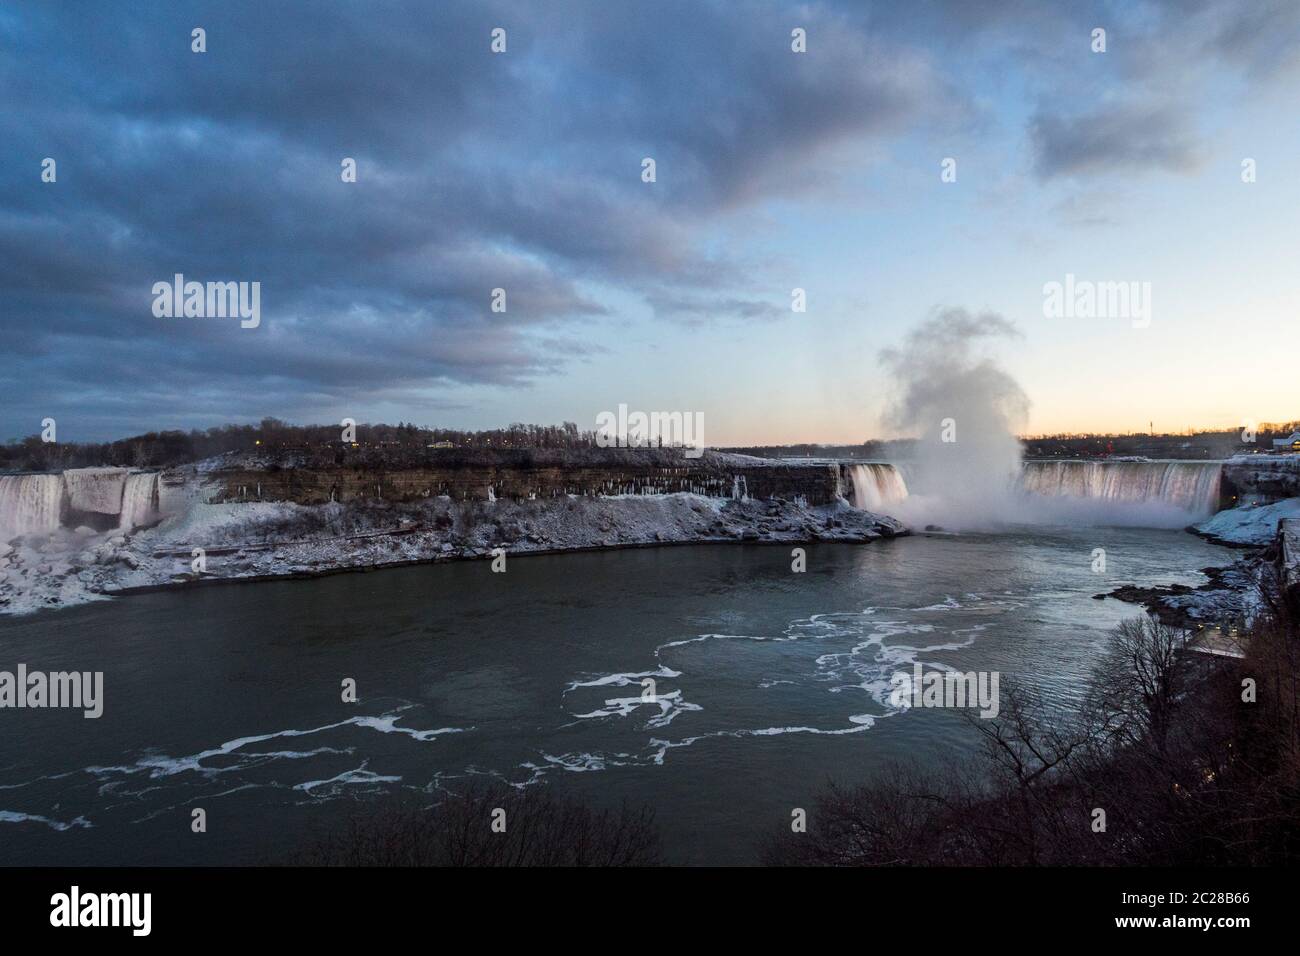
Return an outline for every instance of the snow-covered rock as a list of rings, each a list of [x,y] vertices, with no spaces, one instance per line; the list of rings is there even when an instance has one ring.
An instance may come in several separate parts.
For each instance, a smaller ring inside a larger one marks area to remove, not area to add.
[[[63,471],[64,489],[69,499],[70,507],[78,511],[106,514],[120,514],[122,505],[123,491],[127,476],[127,470],[122,468],[82,468]]]
[[[499,546],[512,555],[584,548],[725,541],[802,542],[819,540],[863,542],[907,532],[897,520],[852,507],[843,500],[813,507],[801,501],[721,498],[688,493],[605,496],[568,496],[530,500],[462,501],[440,496],[406,502],[358,501],[311,504],[266,501],[207,503],[206,476],[194,469],[184,481],[163,482],[162,522],[126,536],[118,529],[90,536],[68,530],[16,539],[13,553],[4,559],[11,567],[0,581],[0,611],[18,613],[74,604],[136,589],[156,587],[192,579],[191,562],[194,548],[203,548],[205,569],[200,578],[233,580],[314,574],[336,569],[380,567],[430,561],[485,558]]]
[[[1271,504],[1238,507],[1219,512],[1209,519],[1194,527],[1196,531],[1206,537],[1228,544],[1258,546],[1265,546],[1273,541],[1277,534],[1280,522],[1288,518],[1300,517],[1300,498],[1291,498]]]

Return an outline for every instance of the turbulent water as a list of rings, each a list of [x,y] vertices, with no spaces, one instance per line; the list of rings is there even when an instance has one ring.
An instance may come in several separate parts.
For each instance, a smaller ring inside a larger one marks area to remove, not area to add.
[[[318,827],[337,827],[352,813],[401,794],[427,804],[476,780],[553,787],[598,806],[650,803],[655,809],[670,862],[753,863],[757,838],[789,824],[791,807],[811,807],[824,781],[864,782],[897,758],[945,767],[972,751],[971,729],[952,711],[901,711],[888,701],[889,676],[912,663],[992,671],[1038,685],[1055,707],[1071,707],[1110,627],[1137,609],[1091,596],[1122,583],[1197,582],[1196,568],[1228,562],[1231,553],[1182,532],[1113,528],[1070,531],[1042,527],[993,535],[919,536],[865,545],[808,545],[806,573],[793,574],[787,549],[744,545],[649,549],[511,559],[508,574],[493,574],[486,562],[417,567],[315,580],[167,591],[0,622],[0,668],[104,671],[104,713],[95,721],[69,711],[7,710],[0,721],[0,863],[225,863],[279,860]],[[209,833],[193,838],[189,828],[194,807],[207,810]],[[359,703],[339,700],[345,678],[356,680]],[[1106,573],[1092,573],[1092,549],[1107,549]],[[655,681],[655,700],[642,700],[645,679]]]

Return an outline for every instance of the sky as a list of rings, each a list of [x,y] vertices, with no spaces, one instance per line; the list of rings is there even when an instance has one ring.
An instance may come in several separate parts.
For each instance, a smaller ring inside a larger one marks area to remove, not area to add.
[[[1018,329],[994,354],[1031,400],[1024,432],[1177,430],[1299,418],[1300,6],[1292,0],[1121,2],[674,2],[168,2],[15,2],[0,9],[0,441],[38,433],[52,416],[61,440],[83,441],[276,417],[294,422],[383,421],[466,428],[572,421],[585,429],[616,408],[702,412],[709,445],[892,438],[882,418],[893,388],[882,354],[939,314],[993,314]],[[189,281],[259,282],[261,320],[155,316],[153,286],[180,273]],[[1150,289],[1148,316],[1045,315],[1044,286],[1067,277]],[[807,52],[792,51],[792,30],[805,31]],[[356,182],[343,181],[343,159],[356,160]],[[793,310],[793,289],[804,289],[807,311]],[[491,309],[496,288],[505,289],[505,312]]]

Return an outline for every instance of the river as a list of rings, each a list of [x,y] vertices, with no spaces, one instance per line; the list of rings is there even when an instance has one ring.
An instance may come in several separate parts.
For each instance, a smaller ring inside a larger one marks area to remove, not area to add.
[[[475,779],[551,786],[602,807],[626,801],[654,806],[669,863],[755,863],[757,838],[789,822],[792,807],[809,808],[825,781],[863,782],[897,759],[935,766],[969,754],[973,733],[953,711],[891,708],[889,675],[919,660],[1030,681],[1057,707],[1071,707],[1112,626],[1138,608],[1091,596],[1120,584],[1198,583],[1198,568],[1229,563],[1232,553],[1181,531],[1128,528],[1063,529],[1034,527],[994,534],[922,535],[864,545],[809,545],[806,573],[792,573],[790,547],[739,545],[671,547],[509,559],[506,574],[492,574],[488,561],[422,566],[317,579],[158,592],[0,621],[0,669],[104,671],[104,716],[86,720],[79,711],[0,710],[0,862],[7,864],[231,864],[281,861],[311,833],[396,792],[431,802]],[[207,833],[191,833],[192,809],[206,810]],[[341,701],[342,681],[356,680],[358,703]],[[1106,573],[1093,571],[1093,549],[1106,549]],[[646,676],[655,681],[656,701],[640,700]]]

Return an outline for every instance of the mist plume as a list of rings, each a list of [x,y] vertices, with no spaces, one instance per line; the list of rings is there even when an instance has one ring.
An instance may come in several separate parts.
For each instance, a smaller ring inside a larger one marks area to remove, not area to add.
[[[912,494],[902,509],[905,520],[968,528],[1015,519],[1016,506],[1012,491],[1020,469],[1021,449],[1016,433],[1026,425],[1030,401],[1021,387],[996,361],[995,348],[1020,335],[1014,324],[996,313],[973,314],[963,309],[948,309],[938,313],[908,334],[901,346],[883,350],[879,359],[892,378],[893,394],[884,414],[884,425],[895,432],[909,434],[918,439],[913,459],[909,464],[908,484]]]

